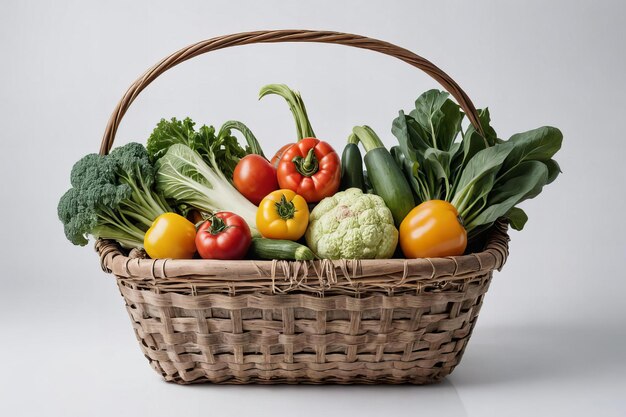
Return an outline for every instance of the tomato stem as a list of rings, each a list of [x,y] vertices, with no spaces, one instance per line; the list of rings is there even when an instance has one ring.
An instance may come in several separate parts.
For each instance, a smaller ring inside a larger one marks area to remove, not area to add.
[[[316,173],[319,169],[319,162],[316,157],[314,152],[314,148],[310,148],[307,154],[306,158],[299,156],[294,157],[292,160],[296,167],[296,169],[302,176],[310,177]]]
[[[296,211],[295,206],[293,202],[287,200],[284,193],[281,198],[280,202],[276,202],[275,205],[277,211],[280,217],[285,220],[292,219],[294,216]]]
[[[207,220],[210,221],[211,225],[207,230],[212,235],[217,235],[225,231],[229,226],[228,226],[224,223],[223,219],[214,215],[213,215]]]

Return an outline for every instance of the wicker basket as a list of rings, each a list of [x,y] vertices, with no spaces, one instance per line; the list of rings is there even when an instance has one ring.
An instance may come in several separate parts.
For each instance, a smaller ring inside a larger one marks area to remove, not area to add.
[[[424,384],[439,381],[451,372],[459,362],[474,327],[494,270],[502,267],[508,255],[507,224],[499,222],[491,229],[481,251],[464,256],[426,259],[355,260],[294,262],[282,261],[234,261],[141,259],[130,256],[111,241],[97,241],[96,246],[104,270],[115,275],[141,348],[153,368],[167,380],[182,384],[205,382],[238,384],[253,383],[402,383]],[[226,47],[256,43],[285,42],[316,42],[333,43],[368,49],[396,57],[428,73],[456,98],[472,124],[479,128],[476,111],[470,100],[454,81],[430,62],[406,50],[385,42],[356,35],[331,32],[289,30],[252,32],[218,37],[189,46],[165,58],[133,83],[116,108],[107,126],[99,153],[106,154],[111,148],[118,125],[131,103],[146,86],[166,70],[192,57]]]

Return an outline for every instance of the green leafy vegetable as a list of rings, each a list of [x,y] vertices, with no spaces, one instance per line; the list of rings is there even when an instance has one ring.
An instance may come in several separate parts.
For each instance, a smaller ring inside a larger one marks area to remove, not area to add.
[[[189,117],[182,120],[173,118],[169,121],[163,119],[159,122],[147,141],[147,148],[152,160],[157,160],[167,153],[169,147],[175,144],[183,144],[195,151],[208,163],[212,157],[230,182],[235,168],[240,159],[251,152],[264,156],[260,145],[250,130],[243,123],[235,121],[227,121],[216,135],[215,127],[203,125],[196,132],[194,123]],[[240,146],[237,138],[230,134],[233,129],[241,132],[249,145],[244,149]]]
[[[256,227],[256,215],[257,207],[237,191],[221,168],[214,154],[210,153],[206,155],[207,162],[198,152],[183,144],[178,143],[170,146],[167,152],[156,162],[157,172],[157,188],[167,198],[182,204],[197,208],[203,211],[213,213],[221,211],[229,211],[237,214],[244,218],[250,227],[253,235],[258,235]]]
[[[138,143],[130,143],[112,151],[108,156],[93,154],[87,155],[74,164],[71,174],[71,188],[61,198],[58,205],[58,215],[63,224],[66,236],[73,244],[83,246],[88,243],[88,235],[100,238],[117,240],[125,248],[142,247],[144,235],[156,217],[165,212],[172,211],[162,196],[153,191],[156,172],[149,159],[146,149]]]
[[[513,228],[522,229],[527,220],[526,214],[516,206],[523,201],[537,196],[546,184],[553,182],[562,170],[553,157],[562,145],[562,133],[554,127],[543,127],[514,135],[507,141],[500,140],[490,124],[491,120],[488,109],[478,110],[482,134],[471,125],[462,133],[461,123],[464,116],[458,105],[450,100],[448,93],[430,89],[416,100],[415,107],[407,116],[402,110],[392,124],[392,133],[396,136],[399,145],[391,149],[391,154],[407,179],[418,202],[434,199],[441,199],[452,203],[463,218],[470,237],[475,236],[501,217],[509,219]]]
[[[461,127],[461,122],[463,115],[458,105],[448,98],[448,93],[435,90],[429,90],[420,96],[415,103],[415,109],[409,114],[417,123],[415,130],[423,143],[427,143],[430,147],[441,150],[449,151]]]

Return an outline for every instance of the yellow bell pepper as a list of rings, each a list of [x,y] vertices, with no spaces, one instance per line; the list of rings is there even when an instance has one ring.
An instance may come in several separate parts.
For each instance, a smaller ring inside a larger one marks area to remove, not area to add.
[[[196,251],[195,241],[196,231],[195,225],[185,218],[175,213],[167,212],[157,217],[154,221],[144,237],[144,249],[151,258],[192,259]]]
[[[281,189],[268,194],[261,202],[258,208],[256,218],[257,228],[263,237],[273,239],[297,240],[301,238],[304,234],[308,225],[309,217],[309,211],[307,203],[303,197],[288,189]]]

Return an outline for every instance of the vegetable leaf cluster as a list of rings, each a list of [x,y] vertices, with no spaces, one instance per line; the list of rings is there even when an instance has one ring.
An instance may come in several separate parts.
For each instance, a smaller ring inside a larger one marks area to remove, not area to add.
[[[194,123],[189,117],[182,120],[173,118],[169,121],[163,119],[158,123],[147,141],[147,149],[151,159],[155,161],[164,156],[171,145],[182,144],[195,151],[207,162],[211,159],[215,160],[220,169],[230,180],[237,164],[241,158],[250,153],[255,153],[263,156],[262,150],[257,140],[249,129],[243,123],[235,121],[227,121],[217,133],[214,127],[203,125],[196,132]],[[234,129],[242,133],[248,143],[245,149],[241,147],[236,137],[231,134]]]
[[[545,185],[554,181],[560,172],[560,167],[553,157],[562,145],[562,133],[556,128],[547,126],[514,135],[507,141],[500,140],[490,124],[489,109],[478,110],[483,135],[470,125],[463,133],[461,124],[464,116],[459,106],[450,99],[448,93],[430,89],[415,101],[415,108],[407,115],[402,110],[392,124],[392,132],[400,144],[392,148],[391,153],[410,183],[417,202],[440,199],[451,202],[458,210],[471,237],[488,227],[500,217],[506,217],[513,228],[521,231],[528,217],[517,205],[523,201],[537,196]]]

